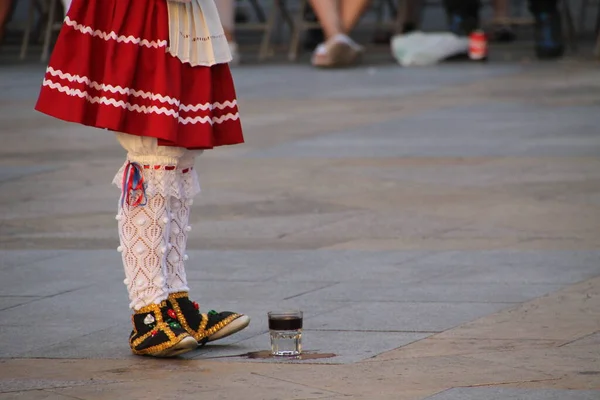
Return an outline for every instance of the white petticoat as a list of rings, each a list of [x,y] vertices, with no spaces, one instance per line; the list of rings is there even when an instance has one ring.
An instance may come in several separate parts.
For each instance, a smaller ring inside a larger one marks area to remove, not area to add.
[[[190,150],[180,147],[158,146],[156,138],[138,136],[121,133],[116,133],[116,137],[122,146],[128,151],[127,159],[115,176],[112,183],[122,190],[123,186],[123,175],[129,163],[136,163],[142,166],[146,193],[149,198],[157,194],[167,197],[171,196],[180,199],[191,199],[200,192],[200,186],[198,176],[194,166],[196,156],[201,154],[203,150]]]

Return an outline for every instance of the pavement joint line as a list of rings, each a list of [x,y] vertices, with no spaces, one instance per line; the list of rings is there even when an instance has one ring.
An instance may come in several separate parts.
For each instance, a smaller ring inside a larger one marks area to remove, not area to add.
[[[114,325],[106,328],[95,330],[92,332],[82,335],[77,336],[77,339],[79,339],[87,337],[101,332],[105,332],[115,328],[120,327],[123,325],[121,324],[117,324],[119,325]],[[42,351],[45,349],[49,349],[53,347],[60,346],[61,344],[69,342],[73,340],[73,338],[71,338],[49,345],[43,346],[37,349]],[[21,357],[23,356],[17,356],[17,358]],[[4,325],[7,326],[13,326],[11,325]],[[48,359],[52,359],[50,356]]]
[[[414,330],[416,331],[406,330],[358,330],[336,329],[303,329],[303,331],[314,332],[349,332],[372,333],[412,333],[433,334],[437,334],[445,331],[422,331]]]
[[[71,395],[67,395],[62,393],[57,392],[56,390],[46,389],[42,389],[43,392],[46,392],[55,394],[76,400],[86,400],[86,399]],[[58,389],[65,389],[65,387],[61,388],[55,388]]]
[[[290,300],[299,297],[325,289],[338,285],[341,282],[334,282],[324,286],[312,289],[299,294],[284,298],[283,300]]]
[[[0,310],[0,311],[4,311],[16,308],[23,306],[40,301],[41,301],[62,295],[71,293],[94,286],[93,284],[92,284],[64,291],[50,295],[47,296],[37,297],[27,302],[11,306],[1,309]]]
[[[251,372],[251,375],[255,375],[270,379],[301,386],[307,387],[314,390],[319,390],[333,394],[347,396],[347,394],[336,391],[321,388],[312,386],[305,384],[285,379],[270,376],[255,372]]]
[[[50,255],[46,257],[36,260],[36,262],[42,262],[46,261],[51,260],[65,256],[66,255],[61,253],[63,252],[61,252],[58,254]],[[29,263],[26,262],[24,263],[19,263],[11,266],[10,268],[17,267],[21,267]],[[3,252],[7,252],[16,251],[18,252],[22,250],[20,250],[1,249],[0,253],[1,255]],[[4,239],[4,237],[1,238]]]
[[[519,305],[523,303],[523,301],[469,301],[447,300],[439,300],[435,301],[427,300],[428,301],[420,300],[389,300],[360,300],[359,301],[353,300],[328,300],[328,302],[335,303],[354,304],[367,303],[371,304],[376,303],[388,303],[411,304],[505,304],[508,306]],[[526,300],[529,301],[535,299],[533,298]]]
[[[560,348],[576,342],[587,338],[593,336],[597,334],[600,334],[600,330],[595,332],[589,333],[589,334],[579,338],[576,338],[570,341],[568,341],[559,345],[558,347]]]
[[[435,255],[441,255],[451,253],[454,251],[450,250],[445,250],[443,251],[430,251],[426,254],[416,255],[407,259],[393,264],[394,265],[401,266],[415,261],[419,261]]]
[[[513,385],[515,384],[532,383],[547,382],[558,381],[562,379],[562,377],[557,378],[539,379],[524,380],[512,381],[497,383],[481,383],[469,385],[459,386],[455,388],[473,388],[484,387]],[[532,371],[542,373],[541,371],[534,370],[527,368],[522,368],[520,369],[525,370]]]
[[[20,389],[4,391],[0,391],[0,394],[20,393],[31,392],[43,391],[47,391],[52,393],[55,389],[66,389],[85,386],[92,386],[103,385],[107,382],[95,382],[92,380],[85,380],[86,384],[74,385],[54,386],[51,388],[40,388],[24,389]],[[9,379],[9,381],[26,381],[29,379]],[[80,398],[74,397],[73,398],[79,399]],[[65,396],[67,397],[71,397],[73,396]],[[85,400],[84,398],[79,400]],[[0,378],[0,383],[2,380]]]
[[[339,218],[333,221],[326,222],[313,227],[300,229],[278,235],[277,239],[282,239],[290,237],[295,235],[304,233],[310,231],[327,227],[343,222],[349,219],[353,219],[362,215],[368,215],[371,211],[367,209],[361,209],[348,215],[340,215]],[[327,204],[335,204],[334,202]]]

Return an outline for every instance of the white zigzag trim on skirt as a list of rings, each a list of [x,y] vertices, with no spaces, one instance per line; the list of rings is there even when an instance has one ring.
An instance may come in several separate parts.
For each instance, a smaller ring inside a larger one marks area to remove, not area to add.
[[[177,111],[163,107],[152,106],[148,107],[143,105],[132,104],[121,100],[118,101],[112,98],[108,98],[104,96],[91,96],[87,91],[83,91],[79,89],[73,89],[47,79],[44,79],[43,85],[70,96],[82,98],[93,104],[98,103],[141,113],[149,114],[153,113],[166,115],[177,119],[179,123],[186,125],[200,123],[213,125],[222,123],[228,120],[239,120],[239,113],[229,113],[220,117],[199,116],[194,118],[188,117],[182,118]]]
[[[130,95],[163,103],[167,103],[178,107],[180,111],[190,112],[191,111],[197,112],[198,110],[207,111],[212,110],[216,108],[220,110],[237,106],[237,100],[212,103],[200,103],[195,105],[191,104],[181,104],[181,101],[172,97],[150,92],[101,83],[91,80],[87,77],[68,73],[48,67],[46,72],[55,77],[72,82],[76,82],[81,84],[85,84],[93,89],[126,95]]]
[[[64,22],[67,25],[84,34],[88,34],[94,37],[98,37],[106,41],[112,40],[116,40],[117,42],[130,43],[150,48],[160,48],[167,47],[168,42],[167,40],[151,41],[145,39],[137,38],[131,35],[130,36],[118,35],[114,31],[106,32],[99,30],[94,30],[92,27],[80,24],[66,16]]]

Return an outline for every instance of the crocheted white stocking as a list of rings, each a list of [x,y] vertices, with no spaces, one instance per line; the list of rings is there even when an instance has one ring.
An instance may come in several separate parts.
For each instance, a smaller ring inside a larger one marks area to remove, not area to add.
[[[190,207],[193,203],[192,197],[196,195],[200,190],[197,174],[193,167],[194,163],[195,157],[198,152],[187,152],[182,159],[178,168],[179,180],[182,188],[181,193],[183,194],[182,198],[172,197],[170,201],[171,217],[172,215],[169,243],[171,246],[167,258],[167,285],[169,293],[176,293],[185,291],[189,291],[185,270],[185,262],[189,259],[185,253],[188,239],[188,235],[191,230],[189,223],[190,213]]]
[[[189,258],[185,253],[187,244],[188,234],[191,228],[188,224],[189,222],[191,199],[183,199],[171,198],[171,203],[172,217],[169,242],[171,246],[167,256],[167,285],[169,293],[175,293],[189,290],[187,282],[184,263]]]
[[[168,240],[171,218],[169,211],[169,197],[159,194],[155,194],[148,198],[145,205],[130,206],[125,204],[121,207],[117,216],[119,229],[120,245],[119,250],[122,254],[126,277],[125,281],[129,294],[131,308],[137,310],[148,305],[160,303],[168,297],[166,286],[166,254],[169,249]]]

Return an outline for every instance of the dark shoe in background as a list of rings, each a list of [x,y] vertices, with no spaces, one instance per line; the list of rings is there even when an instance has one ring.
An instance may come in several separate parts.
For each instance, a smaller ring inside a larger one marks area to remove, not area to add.
[[[510,43],[516,41],[516,33],[512,30],[510,26],[497,26],[492,32],[490,36],[491,41],[499,43]]]

